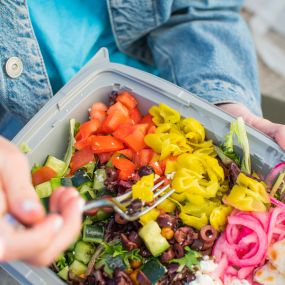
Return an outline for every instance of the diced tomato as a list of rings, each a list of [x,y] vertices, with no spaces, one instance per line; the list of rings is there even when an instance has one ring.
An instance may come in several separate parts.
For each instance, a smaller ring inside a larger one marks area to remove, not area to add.
[[[124,148],[124,145],[116,138],[112,136],[94,136],[92,139],[92,144],[91,144],[93,152],[98,154],[101,153],[110,152],[114,152],[120,150]]]
[[[89,111],[89,118],[92,119],[97,119],[101,122],[105,119],[106,115],[107,107],[104,103],[100,102],[97,102],[93,104]]]
[[[57,175],[57,173],[51,168],[47,166],[43,166],[32,173],[32,182],[34,186],[35,186],[48,181],[52,178],[56,177]]]
[[[147,131],[148,127],[148,125],[146,124],[137,124],[133,126],[133,130],[138,130],[140,131],[145,135]]]
[[[113,157],[112,160],[113,165],[118,169],[122,170],[124,169],[128,169],[130,168],[134,170],[135,168],[135,166],[133,162],[128,159],[116,156],[117,157]]]
[[[110,107],[107,111],[107,114],[110,115],[114,113],[114,112],[118,112],[123,114],[127,117],[129,116],[129,112],[127,108],[120,102],[118,102],[116,103],[111,106]]]
[[[160,161],[159,160],[159,164],[161,169],[163,173],[165,172],[166,164],[167,159],[164,159]]]
[[[129,117],[124,114],[124,113],[119,112],[115,112],[113,113],[108,115],[106,119],[103,122],[102,127],[101,129],[104,133],[109,134],[113,132],[121,125],[127,122],[129,118]]]
[[[129,112],[129,116],[134,122],[136,124],[140,122],[142,118],[142,116],[139,110],[137,109],[139,108],[135,108],[133,109]]]
[[[91,134],[93,134],[97,131],[101,124],[101,122],[97,119],[93,119],[91,120],[86,122],[81,125],[77,134],[75,138],[77,142],[88,138]]]
[[[133,176],[131,175],[135,172],[131,169],[126,169],[122,170],[119,170],[118,173],[118,178],[121,180],[127,180]]]
[[[158,161],[151,161],[149,164],[154,170],[156,174],[160,176],[163,175],[163,172]]]
[[[156,130],[156,126],[152,125],[154,126],[150,126],[147,131],[147,134],[155,133]]]
[[[156,129],[156,127],[152,120],[153,117],[149,114],[148,114],[144,116],[140,122],[142,124],[148,124],[148,128],[147,133],[154,133]]]
[[[140,163],[140,152],[137,152],[133,151],[133,159],[132,159],[134,163],[136,166],[136,168],[139,168],[141,166]]]
[[[153,116],[152,118],[152,115],[148,114],[146,115],[141,119],[140,123],[145,123],[149,125],[154,125],[153,121],[152,120]]]
[[[87,139],[83,139],[81,140],[76,142],[74,145],[76,149],[80,150],[87,147],[88,146],[90,146],[92,142],[92,139],[94,135],[92,135],[86,138]]]
[[[139,158],[138,167],[144,166],[148,165],[151,160],[153,156],[153,152],[154,153],[152,149],[143,149],[139,151],[139,156],[138,154]]]
[[[161,168],[159,160],[160,157],[159,156],[157,153],[153,152],[153,157],[152,157],[150,162],[149,163],[149,164],[154,170],[156,174],[160,176],[164,174],[163,170]]]
[[[114,152],[106,152],[104,153],[99,153],[98,156],[99,160],[101,164],[105,163],[112,157],[113,153]]]
[[[129,123],[125,123],[127,124],[123,124],[118,127],[115,131],[114,133],[113,131],[113,136],[121,140],[122,140],[133,131],[133,125]]]
[[[158,183],[162,181],[164,181],[163,184],[163,186],[169,185],[170,184],[170,180],[165,176],[160,176],[156,181],[156,183]]]
[[[121,154],[125,156],[130,160],[134,159],[133,158],[133,154],[134,154],[132,150],[130,149],[124,149],[119,151],[116,153]]]
[[[98,111],[94,112],[93,111],[92,118],[92,119],[96,119],[100,121],[101,123],[105,120],[106,116],[106,112]]]
[[[124,158],[117,157],[113,157],[112,160],[113,165],[118,169],[119,169],[119,179],[126,180],[131,177],[136,167],[135,164],[128,159]]]
[[[136,152],[137,152],[146,147],[145,143],[144,142],[144,133],[139,129],[135,129],[132,133],[125,137],[123,141],[127,146]]]
[[[171,182],[169,178],[168,180],[168,178],[164,176],[164,180],[163,178],[164,181],[163,186],[170,185]]]
[[[80,168],[90,162],[94,160],[94,154],[90,146],[88,146],[74,153],[71,159],[70,166],[72,174],[73,173]]]
[[[92,106],[89,112],[90,114],[90,116],[92,116],[92,112],[95,111],[97,111],[106,112],[108,108],[104,103],[100,102],[95,102]]]
[[[171,155],[167,157],[166,160],[175,161],[177,161],[177,158],[179,157]]]
[[[117,99],[117,102],[121,102],[123,104],[130,110],[134,109],[137,105],[138,103],[137,101],[132,94],[126,91],[124,91],[118,94],[116,101]]]

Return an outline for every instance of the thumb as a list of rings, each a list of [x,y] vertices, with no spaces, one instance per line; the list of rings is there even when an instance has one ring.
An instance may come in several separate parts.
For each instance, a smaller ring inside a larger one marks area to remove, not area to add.
[[[45,214],[44,210],[34,189],[31,183],[31,179],[29,167],[26,157],[12,144],[6,140],[0,137],[0,184],[4,193],[6,200],[8,211],[25,224],[33,224],[42,220]]]
[[[285,149],[285,125],[273,123],[271,121],[261,118],[256,118],[254,121],[253,119],[252,126],[255,128],[261,131],[269,136],[275,140],[284,151]]]

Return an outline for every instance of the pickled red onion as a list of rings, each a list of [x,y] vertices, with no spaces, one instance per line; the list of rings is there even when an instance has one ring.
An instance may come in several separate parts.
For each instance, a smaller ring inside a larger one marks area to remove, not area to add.
[[[265,180],[266,183],[270,188],[274,182],[275,181],[277,177],[280,173],[281,172],[285,171],[285,162],[282,162],[278,164],[270,171]]]
[[[224,282],[231,279],[231,277],[236,276],[241,279],[244,279],[251,275],[255,267],[260,266],[264,261],[268,246],[266,229],[269,228],[267,224],[270,219],[263,214],[261,215],[254,215],[249,212],[242,212],[234,211],[228,218],[228,225],[217,241],[212,254],[216,257],[218,264],[223,258],[223,265],[218,267],[218,271],[221,272],[220,277]],[[222,272],[223,268],[227,262],[229,266]]]
[[[270,202],[276,206],[281,208],[285,208],[285,204],[282,202],[271,196],[270,197]]]
[[[213,251],[213,256],[215,256],[218,263],[217,275],[225,284],[234,278],[252,280],[253,272],[255,268],[264,264],[267,251],[270,244],[285,238],[285,204],[271,197],[271,203],[277,207],[269,209],[269,212],[258,213],[248,212],[243,212],[235,210],[232,213],[228,218],[228,224],[225,230],[220,236],[215,245]]]

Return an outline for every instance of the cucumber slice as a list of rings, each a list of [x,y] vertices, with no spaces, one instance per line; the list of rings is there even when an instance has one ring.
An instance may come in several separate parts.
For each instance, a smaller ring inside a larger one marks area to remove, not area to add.
[[[94,219],[92,219],[94,222],[101,221],[108,219],[111,215],[111,213],[110,212],[106,212],[100,209],[99,209],[97,213],[96,212],[95,216],[91,217]]]
[[[91,161],[93,162],[90,162],[82,167],[81,169],[82,169],[91,177],[93,177],[95,168],[97,163],[98,162]]]
[[[77,171],[76,172],[72,178],[71,177],[72,183],[75,187],[78,187],[85,183],[89,182],[90,181],[91,181],[90,177],[88,175],[84,170],[81,169]]]
[[[103,241],[104,234],[104,230],[102,226],[96,225],[92,225],[84,224],[83,233],[83,241],[87,242],[102,243]]]
[[[72,264],[71,264],[69,269],[74,275],[79,276],[83,274],[85,274],[86,270],[87,270],[87,266],[81,262],[77,260],[74,260]]]
[[[50,181],[52,189],[52,190],[56,190],[55,189],[61,186],[61,178],[57,177],[56,178],[52,178]]]
[[[158,259],[152,259],[143,265],[142,269],[141,269],[142,271],[151,282],[151,284],[156,284],[159,280],[167,271],[165,267],[160,263]]]
[[[46,163],[45,161],[45,166],[47,166],[51,168],[56,172],[58,177],[62,176],[63,175],[66,168],[66,163],[64,161],[60,160],[55,157],[51,155],[50,154],[47,158]]]
[[[42,198],[40,199],[42,204],[44,207],[47,213],[49,210],[49,205],[50,197],[44,197],[46,198]]]
[[[48,181],[43,183],[42,183],[36,186],[35,185],[35,189],[39,197],[40,198],[44,198],[49,197],[52,193],[53,190],[52,189],[51,183]]]
[[[99,269],[103,267],[104,267],[104,272],[110,277],[112,277],[112,275],[115,269],[117,268],[123,271],[127,268],[123,260],[122,256],[119,255],[114,257],[113,255],[109,254],[105,254],[105,256],[104,254],[97,264],[96,262],[95,269]]]
[[[84,184],[80,189],[80,194],[84,199],[84,200],[88,201],[93,200],[97,197],[96,196],[93,189],[89,186],[87,185],[89,184]]]
[[[105,187],[104,182],[105,181],[107,176],[106,177],[106,173],[105,169],[97,169],[94,174],[95,174],[94,177],[93,187],[96,191],[100,192],[103,191]]]
[[[69,177],[65,177],[61,178],[61,185],[64,186],[69,187],[73,187],[72,179]]]
[[[56,274],[62,279],[66,281],[68,280],[68,276],[69,266],[64,267],[61,271],[60,271]]]
[[[75,246],[74,253],[75,251],[75,259],[82,262],[82,263],[87,264],[90,260],[94,252],[94,247],[90,244],[82,241],[78,241]]]
[[[150,221],[142,227],[139,232],[139,235],[143,240],[146,246],[150,251],[154,257],[158,256],[170,247],[170,245],[167,241],[161,234],[161,230],[157,222],[153,221]]]

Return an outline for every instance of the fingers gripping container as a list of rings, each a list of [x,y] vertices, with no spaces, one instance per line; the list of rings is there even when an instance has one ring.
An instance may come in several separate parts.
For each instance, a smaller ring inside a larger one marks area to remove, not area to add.
[[[185,117],[193,117],[202,123],[206,129],[208,139],[212,139],[216,144],[220,144],[229,129],[230,123],[234,118],[212,105],[183,89],[162,79],[144,72],[122,65],[109,62],[108,51],[103,47],[94,57],[75,77],[52,98],[22,130],[15,138],[13,142],[18,145],[23,142],[28,144],[32,150],[27,155],[30,165],[44,162],[48,154],[63,158],[68,142],[70,118],[74,118],[80,122],[87,121],[87,111],[95,101],[107,102],[110,91],[127,90],[132,91],[139,102],[140,109],[144,114],[153,105],[163,102],[181,113]],[[264,175],[277,163],[285,160],[285,155],[276,143],[255,129],[247,127],[248,136],[252,155],[253,169]],[[40,269],[21,262],[6,263],[1,266],[20,283],[40,285],[51,284],[64,284],[50,269]]]

